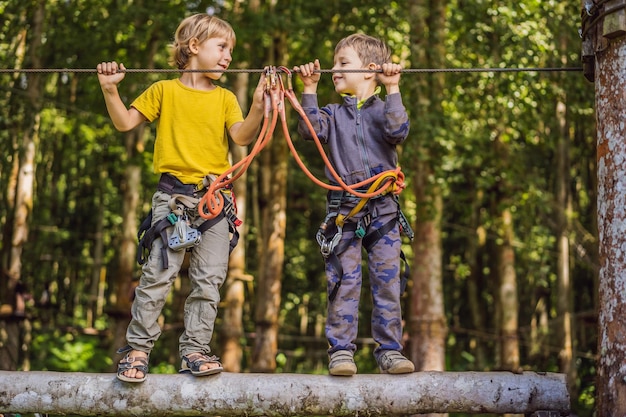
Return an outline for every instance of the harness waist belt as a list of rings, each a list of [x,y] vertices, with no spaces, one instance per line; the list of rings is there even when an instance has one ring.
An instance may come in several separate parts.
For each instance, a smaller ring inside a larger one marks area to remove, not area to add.
[[[157,189],[168,194],[181,194],[189,196],[193,196],[198,194],[201,190],[199,185],[189,184],[182,183],[179,179],[172,175],[168,173],[163,173],[160,178]]]
[[[351,202],[356,203],[363,199],[346,191],[342,190],[330,190],[327,194],[327,198],[331,205],[331,207],[335,204],[339,205],[345,202]],[[390,195],[387,193],[383,193],[369,198],[370,200],[374,200],[386,197]],[[369,189],[365,188],[360,188],[355,191],[362,193],[367,193]]]

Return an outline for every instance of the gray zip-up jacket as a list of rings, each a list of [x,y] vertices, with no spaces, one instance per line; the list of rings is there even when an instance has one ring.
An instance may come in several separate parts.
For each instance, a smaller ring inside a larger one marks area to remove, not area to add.
[[[329,148],[328,156],[335,170],[345,183],[350,184],[358,183],[384,171],[396,169],[398,161],[396,146],[404,141],[408,136],[410,123],[400,93],[388,94],[384,102],[376,95],[369,97],[358,110],[356,97],[344,96],[342,104],[332,104],[319,108],[316,94],[303,94],[301,104],[320,141]],[[313,140],[313,136],[310,132],[304,120],[299,119],[298,132],[306,140]],[[326,167],[326,174],[331,183],[337,182]],[[392,208],[386,209],[381,208],[386,213]]]

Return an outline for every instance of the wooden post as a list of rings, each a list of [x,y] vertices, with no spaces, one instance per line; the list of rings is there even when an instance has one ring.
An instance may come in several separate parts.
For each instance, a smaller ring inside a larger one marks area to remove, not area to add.
[[[16,372],[0,371],[0,413],[17,413],[70,414],[86,416],[203,416],[208,415],[231,416],[351,416],[355,415],[384,416],[430,413],[464,412],[469,413],[531,413],[543,410],[565,413],[569,411],[570,401],[564,374],[553,374],[494,372],[419,372],[403,375],[364,374],[351,377],[297,374],[248,374],[224,373],[207,377],[194,377],[190,375],[174,375],[150,374],[146,382],[138,384],[122,383],[112,374],[43,372]]]
[[[599,311],[597,391],[597,417],[626,416],[626,313],[626,117],[626,0],[611,0],[599,2],[583,0],[582,18],[583,22],[583,62],[587,63],[586,77],[595,82],[596,98],[598,187],[597,197],[600,269],[599,276]]]

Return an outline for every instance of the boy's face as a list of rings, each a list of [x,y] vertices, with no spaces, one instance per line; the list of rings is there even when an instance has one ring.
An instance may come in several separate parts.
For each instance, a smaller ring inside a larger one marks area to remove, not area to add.
[[[190,69],[226,70],[229,66],[232,60],[232,42],[224,38],[218,37],[214,37],[197,44],[197,52],[190,61]],[[210,72],[204,74],[215,81],[222,76],[223,72]]]
[[[356,95],[366,81],[365,73],[361,72],[334,72],[342,69],[351,70],[362,69],[366,68],[367,64],[362,62],[354,48],[347,46],[341,49],[334,55],[333,76],[333,80],[337,93],[341,94]]]

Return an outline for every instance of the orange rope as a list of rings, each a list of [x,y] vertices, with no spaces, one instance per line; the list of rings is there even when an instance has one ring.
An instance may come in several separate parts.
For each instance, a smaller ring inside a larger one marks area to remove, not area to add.
[[[296,161],[305,174],[315,183],[329,190],[343,190],[359,198],[371,198],[386,192],[389,187],[395,187],[393,191],[397,195],[405,188],[404,179],[404,175],[399,166],[395,169],[382,172],[361,182],[350,185],[345,183],[335,170],[327,156],[320,140],[315,132],[313,127],[297,99],[291,86],[291,82],[288,82],[289,88],[285,90],[283,85],[284,94],[289,100],[292,106],[300,115],[311,133],[317,148],[327,168],[332,176],[339,185],[335,186],[326,183],[320,180],[313,175],[304,164],[300,158],[295,148],[287,127],[283,110],[282,118],[284,134],[287,139],[288,145]],[[389,176],[393,177],[385,182],[381,187],[374,191],[369,193],[358,192],[358,189],[374,182],[385,176]],[[281,67],[283,71],[287,72],[288,76],[291,77],[291,73],[288,69]]]
[[[251,151],[248,155],[222,174],[214,181],[210,184],[207,191],[200,200],[198,206],[198,211],[201,217],[208,219],[214,218],[221,213],[224,205],[224,198],[220,191],[226,188],[246,171],[254,158],[270,141],[274,131],[278,115],[277,109],[278,103],[278,95],[277,86],[268,72],[265,100],[265,109],[264,118],[261,130]],[[239,169],[239,171],[231,177],[229,175]],[[273,114],[270,121],[270,112]]]
[[[265,110],[263,124],[254,146],[248,155],[218,177],[209,186],[207,191],[200,200],[198,207],[199,215],[206,219],[215,218],[222,211],[224,204],[224,198],[220,190],[225,189],[245,172],[253,160],[270,141],[273,136],[279,113],[284,134],[291,152],[302,171],[316,184],[328,190],[343,190],[359,198],[368,199],[389,192],[398,194],[405,188],[404,175],[399,166],[395,169],[382,172],[372,177],[358,183],[349,185],[345,183],[335,170],[327,156],[321,142],[296,97],[291,85],[291,71],[284,67],[278,68],[288,74],[288,88],[285,87],[281,76],[277,74],[276,68],[270,67],[266,72]],[[303,119],[312,135],[317,148],[328,170],[338,185],[330,185],[314,176],[305,165],[299,156],[289,132],[284,105],[285,95],[289,100],[292,106]],[[379,188],[371,192],[361,192],[357,190],[384,178],[389,177]],[[232,177],[229,176],[236,171]]]

